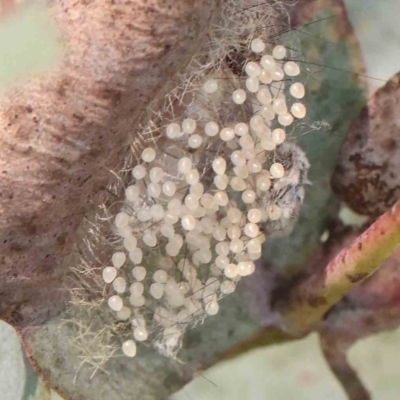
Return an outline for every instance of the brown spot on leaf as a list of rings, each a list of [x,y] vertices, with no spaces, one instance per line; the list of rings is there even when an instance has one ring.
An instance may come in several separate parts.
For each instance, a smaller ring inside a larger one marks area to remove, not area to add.
[[[357,283],[361,281],[367,277],[369,275],[366,273],[361,273],[354,275],[346,274],[347,279],[352,283]]]

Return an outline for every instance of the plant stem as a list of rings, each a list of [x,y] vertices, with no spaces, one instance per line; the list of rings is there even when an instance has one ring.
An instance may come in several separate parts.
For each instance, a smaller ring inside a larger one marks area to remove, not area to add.
[[[323,316],[335,304],[357,284],[375,272],[400,244],[400,200],[354,241],[350,247],[344,249],[329,263],[325,269],[314,273],[291,290],[283,303],[278,305],[283,319],[283,326],[287,332],[297,335],[309,331]]]

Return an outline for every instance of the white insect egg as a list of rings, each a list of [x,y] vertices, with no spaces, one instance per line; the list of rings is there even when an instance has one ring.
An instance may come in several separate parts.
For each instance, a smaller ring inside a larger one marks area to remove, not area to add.
[[[142,296],[144,291],[144,285],[140,282],[135,282],[131,284],[130,288],[130,292],[132,296],[137,297]]]
[[[218,175],[214,177],[214,183],[216,187],[220,190],[224,190],[227,188],[229,181],[229,179],[227,175],[223,174],[222,175]]]
[[[291,108],[291,112],[296,118],[301,119],[305,117],[307,112],[306,107],[301,103],[294,103]]]
[[[131,311],[130,308],[124,306],[121,310],[117,312],[117,319],[121,321],[125,321],[129,319],[131,315]]]
[[[183,245],[183,239],[181,235],[177,234],[175,234],[170,240],[170,242],[176,244],[180,249]]]
[[[214,199],[213,195],[209,194],[210,193],[207,193],[203,194],[200,200],[201,205],[205,208],[209,208],[213,207],[214,203]]]
[[[203,295],[203,299],[209,298],[208,299],[214,298],[217,299],[216,294],[219,288],[220,284],[219,280],[215,277],[211,277],[206,280],[204,287]]]
[[[161,192],[161,188],[160,184],[152,182],[148,184],[147,188],[147,192],[149,196],[153,198],[157,198],[160,196]]]
[[[206,211],[204,208],[200,207],[196,208],[198,209],[192,211],[192,215],[197,219],[204,217],[206,215]],[[200,226],[196,222],[196,224],[195,228],[196,232],[200,232],[201,230]],[[182,214],[183,216],[183,213]]]
[[[153,220],[158,221],[162,220],[164,216],[164,209],[162,205],[158,204],[153,204],[150,208],[151,215]]]
[[[186,118],[188,119],[184,119],[182,123],[182,131],[188,134],[192,134],[195,130],[197,126],[197,124],[195,120],[191,118]]]
[[[229,198],[225,191],[220,191],[214,194],[214,202],[220,206],[224,207],[225,206],[229,203]]]
[[[144,162],[149,162],[147,163],[154,161],[154,160],[156,156],[156,152],[153,148],[149,147],[145,149],[144,149],[141,155],[141,157]]]
[[[134,329],[133,334],[135,340],[138,341],[138,342],[147,340],[148,336],[148,334],[147,330],[143,327],[138,327]]]
[[[280,115],[283,115],[287,113],[287,107],[285,98],[281,97],[278,97],[273,101],[272,106],[273,111]]]
[[[275,68],[276,62],[274,58],[270,55],[263,55],[260,62],[262,67],[266,70],[272,70]]]
[[[201,261],[203,264],[207,264],[211,261],[212,257],[212,254],[210,250],[206,249],[202,249],[200,252],[200,257]]]
[[[216,266],[222,270],[226,268],[229,264],[229,258],[225,255],[221,254],[216,257],[215,262]],[[224,244],[226,242],[221,242],[221,244]],[[228,253],[229,251],[229,246],[228,248]]]
[[[218,157],[213,161],[212,166],[212,167],[215,173],[219,175],[223,175],[225,173],[226,169],[226,163],[225,159],[221,157]]]
[[[227,128],[223,128],[220,132],[220,136],[221,140],[226,142],[231,140],[235,137],[235,133],[233,130],[233,129],[226,127]]]
[[[157,238],[154,232],[150,231],[151,230],[146,230],[143,235],[142,238],[143,242],[148,246],[151,247],[155,247],[157,243]]]
[[[261,53],[265,50],[266,46],[266,45],[262,39],[260,38],[255,38],[257,39],[253,39],[251,43],[251,50],[256,53]]]
[[[242,89],[238,89],[234,91],[232,95],[232,99],[234,103],[240,105],[244,103],[246,99],[247,96],[245,91]]]
[[[157,270],[153,275],[153,278],[154,282],[159,283],[166,283],[168,279],[168,275],[166,271],[159,269],[161,270]]]
[[[142,307],[145,303],[145,297],[142,295],[138,296],[130,296],[129,299],[130,304],[135,307]]]
[[[287,114],[281,115],[278,116],[278,122],[283,126],[289,126],[293,123],[294,119],[292,115],[288,113]]]
[[[233,224],[240,223],[243,213],[238,209],[234,207],[233,207],[229,209],[227,215],[228,218]]]
[[[285,47],[281,45],[278,45],[274,47],[273,52],[273,57],[277,60],[281,60],[285,58],[287,53],[287,51]]]
[[[255,238],[253,239],[252,239],[248,242],[246,247],[249,253],[260,253],[262,248],[261,245],[259,238]]]
[[[282,209],[277,205],[272,205],[267,208],[268,216],[272,221],[278,220],[281,218],[282,214]]]
[[[202,145],[203,141],[203,137],[198,134],[194,134],[189,137],[188,142],[189,147],[196,149],[198,148]]]
[[[241,178],[236,176],[231,179],[230,184],[231,188],[235,191],[242,191],[246,189],[246,182]]]
[[[229,264],[224,270],[224,273],[226,277],[231,279],[235,278],[238,274],[238,269],[237,265],[232,263],[233,264]]]
[[[258,91],[260,82],[258,78],[256,77],[248,77],[245,82],[246,88],[250,93],[255,93]]]
[[[192,160],[186,157],[183,157],[179,159],[178,164],[178,171],[183,174],[187,174],[191,169],[192,167]]]
[[[217,314],[219,310],[218,300],[212,300],[206,304],[205,309],[207,313],[207,314],[212,316]]]
[[[246,74],[251,77],[256,77],[261,73],[261,69],[260,66],[255,62],[251,61],[246,64],[245,69]]]
[[[222,226],[218,226],[214,228],[213,235],[214,239],[220,242],[225,240],[226,238],[226,231]]]
[[[260,222],[262,218],[263,215],[261,210],[257,208],[256,208],[248,210],[247,218],[249,221],[250,222],[256,224]]]
[[[305,95],[305,88],[303,84],[298,82],[292,84],[289,90],[291,95],[295,98],[298,99],[302,99]]]
[[[180,249],[179,246],[175,245],[177,244],[173,242],[169,242],[165,247],[166,252],[169,256],[174,257],[176,257],[179,253]]]
[[[120,296],[116,295],[112,296],[108,299],[108,306],[114,311],[119,311],[121,310],[123,306],[123,302]]]
[[[200,178],[200,175],[197,169],[191,169],[186,175],[186,181],[189,185],[193,185],[199,182]]]
[[[165,181],[162,187],[162,191],[166,196],[171,197],[176,193],[176,185],[174,182],[170,181]]]
[[[137,348],[135,342],[132,340],[128,340],[124,342],[122,346],[122,350],[125,355],[126,356],[131,358],[135,356],[137,351]]]
[[[257,132],[262,130],[264,125],[264,121],[262,117],[258,115],[254,115],[254,116],[250,118],[250,126],[253,130]]]
[[[268,125],[262,124],[256,131],[255,129],[256,136],[262,140],[263,139],[270,139],[271,137],[271,130]],[[254,155],[253,158],[255,157]]]
[[[272,76],[271,71],[264,69],[263,69],[258,77],[259,81],[264,84],[268,84],[272,83]]]
[[[171,139],[175,139],[179,137],[181,134],[181,128],[179,124],[175,123],[171,123],[167,125],[166,129],[166,133],[167,137]]]
[[[139,180],[143,179],[146,175],[147,172],[146,169],[143,165],[136,165],[132,170],[132,175],[135,179]]]
[[[284,67],[284,71],[288,76],[293,77],[298,76],[300,73],[300,68],[298,64],[296,62],[292,61],[289,61],[285,63]]]
[[[121,252],[117,252],[113,254],[111,260],[114,267],[118,269],[125,263],[126,259],[126,257],[125,253]]]
[[[192,211],[196,210],[199,206],[199,198],[191,194],[190,194],[186,196],[184,202],[187,208]],[[193,228],[194,230],[194,227]]]
[[[255,223],[247,223],[244,228],[244,231],[245,235],[251,238],[254,238],[258,236],[259,232],[259,228],[257,224]]]
[[[175,295],[180,294],[180,288],[176,281],[172,279],[171,279],[167,281],[164,289],[166,294],[170,296],[174,296]]]
[[[117,274],[117,269],[113,267],[107,267],[103,269],[102,276],[105,283],[110,283],[116,278]]]
[[[214,221],[208,217],[206,217],[201,220],[200,224],[202,228],[203,233],[207,235],[213,234],[212,233],[214,229]]]
[[[117,277],[113,282],[113,288],[117,293],[121,294],[125,292],[127,284],[125,278],[121,277]]]
[[[242,199],[245,204],[249,204],[253,203],[256,199],[256,195],[254,191],[252,190],[245,190],[242,194]]]
[[[230,158],[231,158],[232,163],[237,166],[242,166],[246,164],[246,160],[242,152],[242,151],[237,150],[232,153]]]
[[[159,283],[152,283],[150,287],[149,292],[152,297],[157,300],[161,299],[164,293],[164,285]]]
[[[276,115],[273,109],[271,104],[267,104],[267,105],[260,107],[257,113],[261,116],[266,120],[269,121],[273,121],[271,120],[275,119]]]
[[[217,243],[215,247],[215,250],[218,255],[224,256],[228,255],[230,250],[229,248],[229,244],[226,242],[219,242],[221,243]]]
[[[245,136],[240,137],[239,142],[240,146],[245,150],[246,149],[250,149],[254,148],[254,142],[253,138],[249,135],[243,135]],[[245,158],[244,156],[243,154],[243,158]]]
[[[273,151],[276,147],[276,145],[271,138],[266,138],[264,140],[263,138],[259,144],[263,150],[268,151]],[[267,157],[263,157],[262,161],[260,158],[261,155],[262,157],[263,153],[257,155],[257,159],[261,161],[261,162],[265,162],[266,158]]]
[[[175,231],[173,225],[166,224],[162,224],[160,228],[160,231],[163,236],[168,238],[172,237],[175,233]]]
[[[139,265],[139,266],[133,268],[132,270],[132,274],[135,279],[140,282],[146,277],[146,272],[147,274],[146,268]]]
[[[150,177],[151,182],[158,183],[163,179],[164,175],[164,171],[159,167],[153,167],[150,171],[149,175]]]
[[[182,219],[182,226],[185,230],[190,231],[191,231],[195,228],[196,224],[196,219],[191,215],[185,215]]]
[[[140,264],[142,260],[143,257],[143,253],[141,249],[139,248],[137,248],[135,249],[129,253],[129,257],[131,261],[135,264]]]
[[[215,93],[218,89],[218,83],[216,80],[210,79],[211,80],[207,80],[203,85],[203,89],[205,93],[210,94]]]
[[[226,295],[230,294],[234,292],[236,288],[235,284],[231,281],[226,280],[221,283],[220,289],[221,293],[226,294]]]
[[[257,99],[262,105],[266,105],[272,102],[272,98],[271,94],[268,88],[264,86],[262,86],[259,90],[257,94]]]
[[[242,151],[244,155],[247,160],[253,159],[257,156],[257,152],[255,148],[256,147],[249,149],[242,149]]]
[[[248,124],[240,122],[242,123],[237,123],[234,128],[234,131],[236,135],[241,136],[247,135],[249,131],[249,129]]]
[[[203,184],[199,183],[195,183],[197,184],[192,185],[189,190],[191,195],[192,195],[196,198],[200,199],[204,192],[204,188]]]
[[[163,219],[165,224],[172,225],[178,222],[179,217],[169,212],[165,212],[164,214],[164,218]]]
[[[269,177],[267,176],[261,176],[257,178],[256,185],[258,190],[265,192],[269,190],[271,186],[271,181]]]
[[[230,225],[227,229],[227,234],[229,238],[229,239],[233,240],[234,239],[239,239],[241,236],[241,230],[239,226],[237,225]]]
[[[272,164],[269,170],[272,177],[278,179],[283,177],[285,173],[285,171],[283,165],[280,163],[276,163]]]
[[[219,132],[219,125],[214,121],[210,121],[205,124],[204,131],[207,136],[212,137],[216,136]]]
[[[234,173],[235,173],[237,177],[241,178],[244,180],[245,180],[249,177],[249,173],[248,169],[246,165],[242,165],[244,166],[235,166],[234,169]]]
[[[255,270],[255,264],[251,261],[243,261],[238,263],[238,274],[241,276],[247,276],[252,274]]]
[[[137,239],[133,236],[126,236],[128,237],[124,238],[123,244],[125,249],[130,252],[137,248]]]
[[[136,201],[139,199],[140,195],[140,189],[139,187],[135,185],[132,185],[128,187],[125,192],[125,196],[128,201]]]
[[[250,159],[249,161],[248,159],[247,166],[248,172],[251,174],[258,174],[262,169],[262,164],[256,159]]]
[[[274,81],[278,82],[283,80],[285,76],[284,72],[281,67],[276,66],[272,71],[272,76],[271,74],[273,81]]]
[[[115,218],[115,224],[117,228],[122,228],[128,225],[130,220],[130,218],[128,214],[124,212],[121,212],[117,214]]]
[[[286,134],[284,130],[280,128],[278,128],[272,131],[272,140],[273,140],[275,144],[281,144],[285,141],[286,137]]]

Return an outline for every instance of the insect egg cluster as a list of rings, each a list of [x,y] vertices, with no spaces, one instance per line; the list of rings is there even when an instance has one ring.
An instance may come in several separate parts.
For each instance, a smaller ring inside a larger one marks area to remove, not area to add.
[[[217,315],[221,298],[234,292],[241,278],[253,274],[256,262],[261,256],[262,245],[269,233],[268,224],[292,217],[290,204],[281,201],[277,193],[288,193],[288,177],[294,174],[294,162],[287,164],[281,154],[287,154],[292,145],[285,143],[292,124],[306,117],[306,106],[300,101],[305,95],[304,85],[295,79],[300,73],[299,63],[287,60],[287,49],[279,44],[268,51],[269,46],[260,38],[255,38],[249,44],[251,56],[239,75],[226,68],[214,70],[191,84],[189,98],[179,114],[169,109],[157,124],[158,138],[148,142],[140,155],[140,162],[132,168],[130,181],[126,188],[123,205],[113,220],[114,230],[119,238],[118,247],[103,271],[103,279],[109,289],[108,306],[120,321],[124,321],[131,326],[131,337],[127,337],[122,346],[123,353],[130,358],[136,355],[136,342],[148,341],[159,348],[162,353],[172,355],[179,349],[184,331],[209,315]],[[302,186],[304,176],[297,179],[297,185]]]

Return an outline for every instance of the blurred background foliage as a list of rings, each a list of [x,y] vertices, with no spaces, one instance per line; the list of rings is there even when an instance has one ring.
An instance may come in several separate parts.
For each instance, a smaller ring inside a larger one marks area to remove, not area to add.
[[[3,17],[0,13],[0,92],[8,88],[17,83],[16,81],[23,81],[36,74],[56,67],[61,58],[62,50],[58,42],[58,32],[46,8],[36,5],[22,6],[24,5],[17,5],[17,9],[7,13],[3,12]]]

